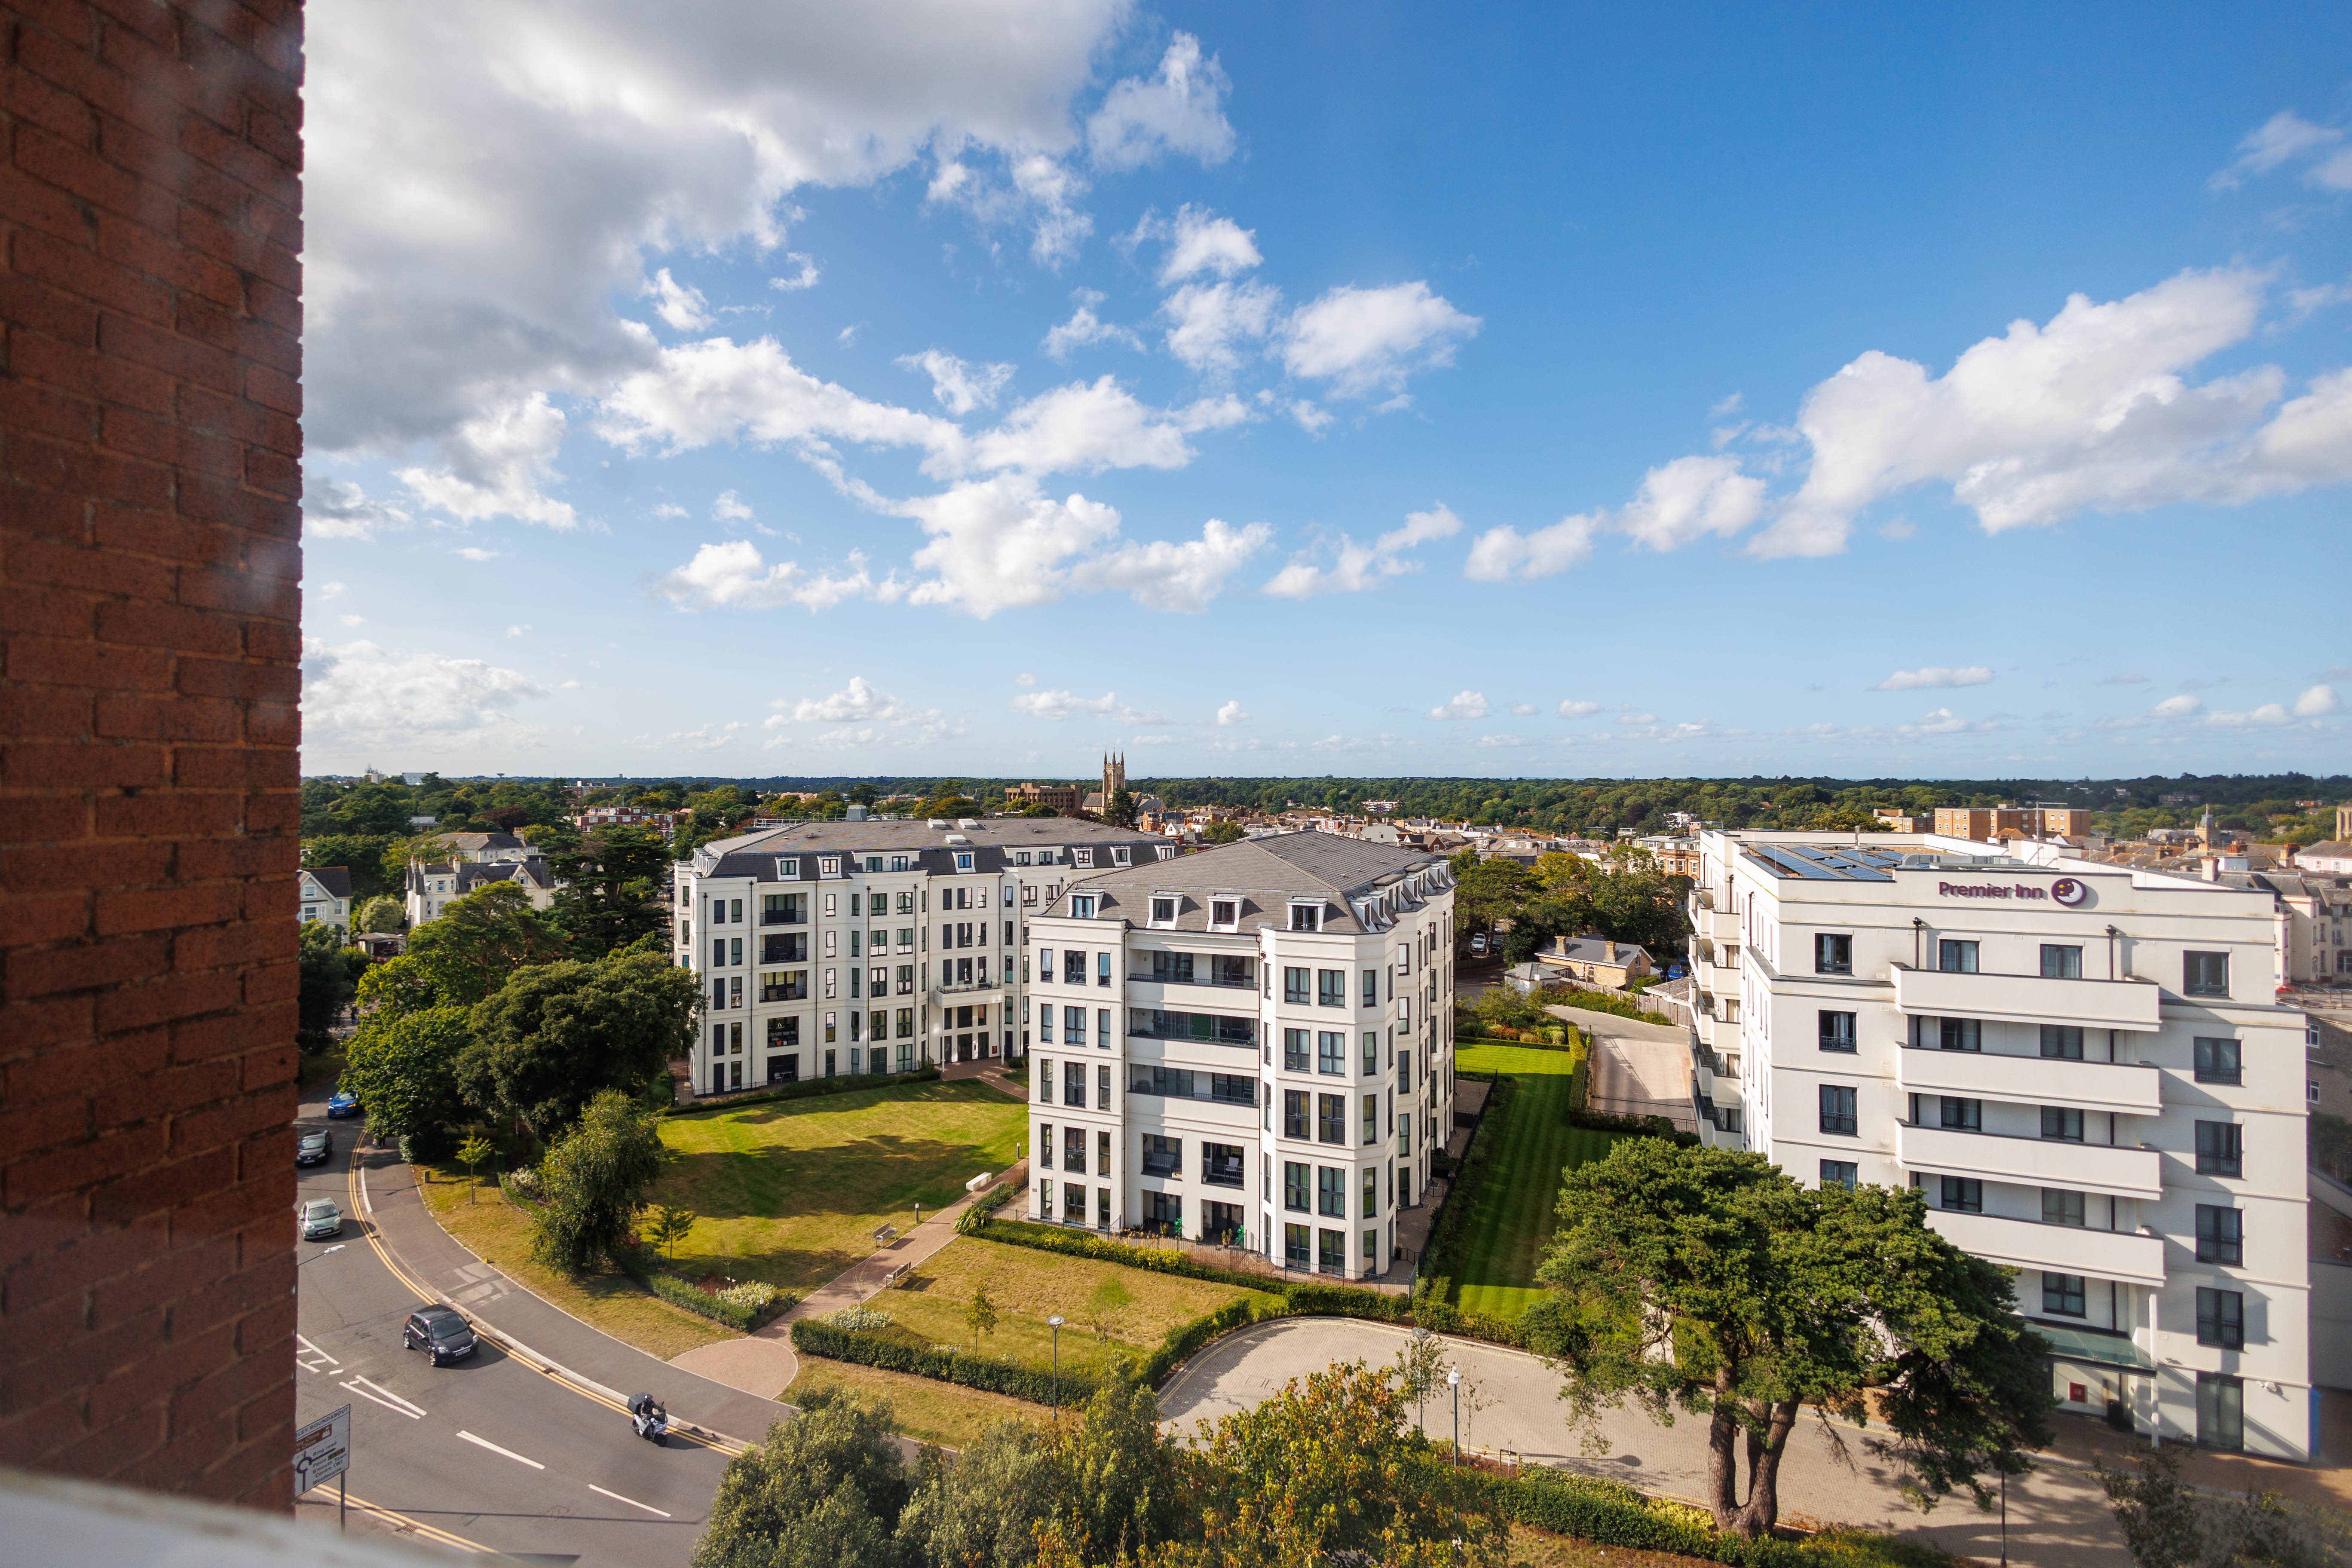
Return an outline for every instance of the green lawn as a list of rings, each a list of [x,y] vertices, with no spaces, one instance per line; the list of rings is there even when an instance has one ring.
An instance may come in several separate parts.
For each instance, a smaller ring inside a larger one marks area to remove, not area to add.
[[[676,1256],[683,1271],[720,1273],[803,1290],[824,1281],[871,1252],[873,1230],[886,1222],[908,1229],[918,1204],[927,1215],[962,1196],[965,1181],[983,1171],[1001,1173],[1013,1163],[1015,1146],[1025,1137],[1026,1106],[974,1079],[895,1087],[803,1100],[772,1101],[664,1119],[661,1136],[675,1156],[650,1194],[650,1202],[683,1205],[698,1217]]]
[[[1456,1300],[1462,1310],[1514,1321],[1540,1293],[1534,1284],[1535,1270],[1556,1224],[1560,1175],[1565,1169],[1604,1155],[1620,1135],[1570,1127],[1566,1122],[1574,1072],[1583,1068],[1582,1053],[1496,1045],[1461,1046],[1456,1060],[1463,1070],[1506,1073],[1517,1081],[1517,1092],[1502,1124],[1485,1131],[1490,1151],[1479,1186],[1458,1196],[1470,1205]]]

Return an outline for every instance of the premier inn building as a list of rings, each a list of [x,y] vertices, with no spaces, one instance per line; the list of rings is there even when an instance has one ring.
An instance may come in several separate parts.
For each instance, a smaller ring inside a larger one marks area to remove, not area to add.
[[[1758,1151],[1806,1183],[1906,1185],[1923,1194],[1932,1226],[1967,1251],[2015,1269],[2018,1309],[2053,1346],[2050,1375],[2062,1406],[2135,1431],[2298,1460],[2313,1457],[2317,1413],[2308,1349],[2304,1018],[2276,1004],[2275,920],[2270,894],[2159,873],[2047,857],[2034,845],[2005,857],[1979,843],[1927,836],[1713,832],[1705,833],[1691,910],[1698,1009],[1692,1092],[1707,1142]]]

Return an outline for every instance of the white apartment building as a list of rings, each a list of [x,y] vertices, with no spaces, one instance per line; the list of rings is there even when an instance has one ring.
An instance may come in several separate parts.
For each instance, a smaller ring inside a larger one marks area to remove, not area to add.
[[[1155,861],[1176,847],[1149,835],[1073,818],[811,821],[709,842],[673,869],[676,962],[698,973],[707,1009],[692,1079],[698,1096],[818,1076],[883,1072],[1013,1056],[1025,1044],[1020,924],[1049,903],[1072,879]]]
[[[1424,1199],[1432,1148],[1443,1146],[1454,1115],[1452,875],[1443,857],[1310,832],[1257,838],[1075,881],[1029,925],[1030,1001],[1036,1011],[1029,1216],[1108,1230],[1140,1228],[1246,1247],[1288,1267],[1352,1279],[1385,1271],[1394,1253],[1395,1213]]]
[[[440,917],[449,902],[499,881],[511,881],[522,889],[534,910],[550,908],[560,884],[549,870],[540,848],[515,835],[499,832],[466,831],[440,834],[437,840],[449,858],[434,863],[412,858],[407,866],[404,889],[404,912],[410,931]]]
[[[1913,1185],[1926,1195],[1931,1226],[1969,1252],[2016,1269],[2018,1308],[2053,1345],[2053,1386],[2063,1407],[2138,1430],[2303,1461],[2314,1454],[2316,1416],[2308,1339],[2304,1019],[2274,1003],[2274,913],[2268,891],[2068,858],[2034,845],[2031,858],[1937,836],[1718,832],[1706,831],[1692,909],[1699,1011],[1693,1090],[1708,1142],[1756,1150],[1806,1182]]]

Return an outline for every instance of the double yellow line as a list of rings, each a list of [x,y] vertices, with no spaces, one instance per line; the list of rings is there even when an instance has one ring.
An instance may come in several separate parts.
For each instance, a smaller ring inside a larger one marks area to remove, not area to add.
[[[410,1271],[390,1249],[367,1215],[367,1205],[363,1200],[358,1151],[354,1147],[347,1178],[352,1216],[360,1226],[364,1238],[387,1269],[424,1301],[434,1302],[444,1299]],[[629,1414],[625,1405],[564,1377],[550,1364],[523,1351],[513,1342],[501,1337],[499,1344],[508,1355],[562,1389],[625,1416]],[[677,1439],[734,1457],[747,1451],[744,1444],[696,1436],[672,1427],[672,1435]],[[429,1531],[433,1528],[407,1521],[418,1530]],[[490,1551],[468,1543],[471,1550]]]
[[[467,1552],[488,1555],[499,1555],[499,1550],[436,1526],[430,1525],[355,1495],[347,1494],[344,1500],[352,1507],[388,1525],[396,1532],[413,1534],[425,1540]]]

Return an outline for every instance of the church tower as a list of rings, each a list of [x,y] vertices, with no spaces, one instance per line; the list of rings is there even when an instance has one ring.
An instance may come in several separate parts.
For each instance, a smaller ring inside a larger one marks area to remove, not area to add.
[[[1107,752],[1103,763],[1102,796],[1106,811],[1114,795],[1126,787],[1126,775],[1123,753]]]

